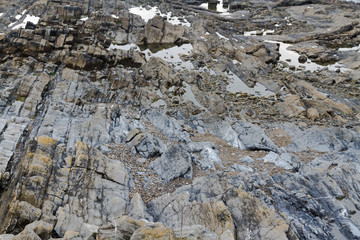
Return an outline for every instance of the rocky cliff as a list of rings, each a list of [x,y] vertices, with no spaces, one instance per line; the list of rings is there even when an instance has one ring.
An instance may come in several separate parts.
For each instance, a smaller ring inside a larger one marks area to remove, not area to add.
[[[360,239],[360,5],[344,1],[262,0],[229,1],[173,0],[157,1],[85,0],[29,0],[0,1],[0,239],[201,239],[205,240],[266,239]]]

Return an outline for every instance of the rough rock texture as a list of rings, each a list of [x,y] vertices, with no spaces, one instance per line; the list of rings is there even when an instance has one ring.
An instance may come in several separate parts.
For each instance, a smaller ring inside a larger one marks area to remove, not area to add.
[[[181,145],[174,145],[170,146],[168,150],[159,158],[153,161],[149,166],[151,168],[163,179],[168,182],[172,180],[181,176],[186,176],[192,178],[192,159],[190,153],[185,145],[179,144]]]
[[[74,1],[22,0],[0,1],[0,239],[195,239],[199,240],[280,239],[360,239],[360,66],[359,55],[360,33],[360,5],[350,1],[309,1],[303,0],[289,1],[241,0],[227,1],[174,0],[160,1],[144,0]]]

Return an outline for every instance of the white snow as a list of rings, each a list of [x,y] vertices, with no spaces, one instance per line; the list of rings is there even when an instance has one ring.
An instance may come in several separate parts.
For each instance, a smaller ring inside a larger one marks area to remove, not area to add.
[[[268,35],[266,34],[271,34],[275,33],[275,30],[267,30],[263,32],[263,36]]]
[[[350,48],[340,48],[337,50],[343,52],[348,51],[356,51],[360,52],[360,45]]]
[[[23,22],[19,24],[14,26],[15,27],[12,27],[13,30],[23,28],[25,28],[27,22],[32,22],[33,24],[37,24],[40,19],[40,17],[38,17],[31,15],[27,15],[23,21]],[[16,23],[12,23],[8,26],[10,27],[14,25]]]
[[[110,16],[116,19],[119,19],[119,17],[113,14]]]
[[[230,38],[227,38],[219,33],[217,31],[216,33],[220,39],[230,40],[228,39]]]
[[[5,13],[0,13],[0,17],[2,17],[4,14]]]
[[[179,20],[179,17],[173,16],[172,17],[172,12],[168,12],[167,14],[160,13],[162,12],[156,6],[154,7],[146,7],[148,8],[140,7],[134,7],[129,9],[129,12],[133,14],[138,15],[146,22],[158,15],[162,17],[166,17],[168,22],[169,22],[174,25],[179,25],[186,26],[190,27],[190,23],[185,19],[182,21]]]
[[[275,33],[275,30],[267,30],[263,29],[260,31],[261,30],[257,31],[256,30],[252,31],[246,31],[244,32],[244,36],[248,36],[261,35],[265,36],[266,35]]]
[[[79,20],[83,21],[86,21],[90,18],[86,17],[84,17]]]
[[[127,51],[134,47],[138,50],[139,50],[139,47],[135,44],[131,43],[131,44],[122,45],[118,45],[114,44],[111,43],[111,44],[108,49],[109,50],[116,49],[125,50]]]
[[[226,15],[231,14],[227,11],[229,11],[229,8],[224,8],[223,0],[221,0],[217,3],[216,7],[216,11],[222,14],[222,15]],[[209,5],[208,3],[204,3],[200,5],[200,7],[208,10],[209,9]]]

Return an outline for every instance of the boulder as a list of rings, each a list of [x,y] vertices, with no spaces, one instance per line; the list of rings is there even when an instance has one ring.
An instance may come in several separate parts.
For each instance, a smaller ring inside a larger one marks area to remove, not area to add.
[[[285,96],[284,102],[277,103],[275,106],[275,108],[279,114],[283,115],[283,116],[291,118],[292,117],[298,117],[302,115],[306,110],[305,111],[305,107],[299,96],[295,95],[290,95],[286,97]]]
[[[283,168],[287,170],[289,170],[293,169],[292,165],[286,161],[285,161],[277,154],[273,152],[271,152],[261,159],[265,162],[269,162],[274,164],[279,167]]]
[[[233,125],[233,129],[235,130],[238,135],[239,140],[242,142],[246,149],[253,150],[263,150],[268,151],[279,152],[279,149],[269,137],[265,134],[264,130],[260,127],[256,125],[246,122],[237,122],[237,123]]]
[[[53,225],[49,223],[42,221],[36,221],[29,224],[28,224],[22,232],[14,237],[13,239],[16,240],[29,239],[40,239],[38,240],[44,239],[48,239],[53,229]]]
[[[227,205],[234,219],[234,223],[237,227],[237,239],[279,239],[288,240],[287,234],[289,230],[289,225],[282,217],[259,202],[260,201],[247,193],[234,189],[232,189],[223,196],[226,206]]]
[[[173,228],[178,232],[182,227],[189,226],[200,225],[213,232],[219,237],[226,231],[229,230],[232,235],[230,239],[234,239],[235,229],[231,215],[228,209],[222,201],[208,202],[189,202],[189,193],[185,192],[180,193],[175,193],[169,196],[164,196],[154,200],[150,204],[152,210],[156,210],[157,213],[156,218],[160,221]],[[165,203],[160,201],[165,200]]]
[[[318,110],[315,108],[309,108],[307,111],[307,117],[312,120],[318,119],[320,115],[319,114]]]
[[[254,169],[250,167],[245,165],[233,164],[230,169],[231,171],[235,171],[244,172],[253,173],[254,171]]]
[[[115,239],[119,238],[122,239],[130,239],[134,232],[143,226],[149,225],[148,224],[148,222],[143,220],[137,220],[131,217],[127,216],[121,216],[114,219],[108,224],[100,227],[99,230],[98,237],[104,238]]]
[[[167,228],[164,224],[158,223],[154,223],[154,224],[146,226],[144,226],[136,230],[131,237],[130,240],[147,240],[145,239],[154,240],[175,240],[177,239],[173,230],[169,228]]]
[[[155,17],[151,19],[147,22],[145,26],[145,30],[146,44],[168,43],[174,43],[179,39],[180,39],[184,36],[184,32],[185,32],[183,27],[178,25],[173,25],[166,21],[160,16],[155,16]]]
[[[215,164],[219,167],[224,167],[221,160],[213,149],[208,147],[205,147],[200,153],[201,158],[198,162],[202,169],[207,170],[216,170],[215,165]]]
[[[190,142],[190,136],[188,132],[184,131],[183,132],[183,128],[180,124],[175,118],[171,117],[168,116],[158,111],[148,111],[146,117],[150,120],[152,124],[156,127],[167,137],[173,140],[183,142]]]
[[[128,208],[128,215],[136,219],[146,219],[150,221],[152,221],[152,216],[149,215],[146,210],[147,210],[146,206],[145,206],[139,193],[135,193],[132,198],[130,202],[130,204]]]
[[[192,158],[186,145],[182,144],[175,145],[171,145],[167,151],[160,157],[150,163],[149,167],[153,169],[161,178],[168,182],[172,180],[181,176],[188,177],[192,178]]]
[[[160,156],[166,149],[166,146],[162,143],[160,139],[152,136],[153,135],[147,134],[140,134],[135,137],[134,138],[133,144],[135,147],[138,153],[144,158],[148,158]]]

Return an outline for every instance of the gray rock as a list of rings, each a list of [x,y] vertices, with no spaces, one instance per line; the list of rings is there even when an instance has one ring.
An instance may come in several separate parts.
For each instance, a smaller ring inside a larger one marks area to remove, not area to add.
[[[353,191],[358,191],[359,177],[359,173],[356,169],[356,164],[359,160],[359,155],[349,152],[345,152],[340,154],[326,154],[301,167],[296,174],[287,174],[275,176],[274,180],[287,188],[276,187],[271,189],[273,199],[277,202],[277,206],[280,211],[286,212],[295,227],[297,234],[301,238],[309,239],[316,236],[319,239],[357,239],[359,215],[356,213],[349,218],[349,213],[356,209],[353,201],[357,202],[359,198]],[[322,220],[322,216],[326,216],[333,224]],[[318,217],[314,218],[312,216],[315,211]]]
[[[179,145],[174,145],[170,146],[168,150],[160,157],[150,163],[149,167],[153,169],[161,178],[168,182],[178,177],[188,174],[191,179],[192,177],[192,159],[189,150],[186,146],[182,144],[177,144]]]
[[[235,130],[238,135],[238,137],[240,140],[244,145],[246,149],[253,150],[259,150],[272,151],[278,153],[279,149],[273,142],[265,133],[259,126],[246,122],[237,122],[237,123],[233,125],[233,129]]]
[[[210,124],[209,127],[214,135],[218,137],[219,137],[225,141],[230,145],[236,148],[238,148],[242,150],[245,150],[245,146],[244,145],[240,140],[238,136],[238,134],[227,121],[223,121],[221,122],[215,122]]]
[[[250,167],[245,165],[233,164],[230,169],[230,170],[235,171],[244,172],[253,173],[254,171],[254,169]]]
[[[356,138],[351,131],[347,130],[340,132],[334,128],[320,128],[314,127],[314,128],[303,131],[297,135],[293,136],[293,142],[284,148],[290,152],[298,152],[302,151],[311,150],[322,152],[341,151],[346,150],[350,146],[357,143]],[[352,142],[350,139],[354,139]],[[349,140],[347,140],[348,136]]]
[[[136,219],[146,219],[150,221],[154,220],[153,219],[152,216],[149,215],[146,210],[147,209],[143,202],[139,193],[135,193],[132,198],[128,209],[128,213],[127,215]]]
[[[13,240],[14,236],[13,234],[1,234],[0,237],[1,240]]]
[[[1,119],[0,124],[0,172],[4,172],[6,169],[7,165],[9,161],[13,155],[13,152],[19,142],[21,137],[27,126],[27,123],[17,123],[9,122],[5,119]]]
[[[78,232],[74,232],[76,231],[68,230],[70,231],[66,231],[63,238],[65,240],[65,239],[68,240],[82,240],[81,236],[80,238],[80,233]]]
[[[27,239],[36,240],[41,240],[41,238],[34,232],[30,230],[24,229],[26,230],[24,230],[19,234],[17,235],[12,239],[17,240]]]
[[[295,155],[290,153],[281,153],[280,155],[280,159],[285,162],[292,166],[292,170],[296,170],[300,168],[302,164],[301,160]],[[283,168],[285,168],[286,170],[285,166],[288,164],[282,164]],[[291,170],[290,169],[286,169],[289,170]],[[281,167],[280,165],[279,167]]]
[[[190,151],[194,153],[203,151],[205,148],[209,148],[213,150],[216,150],[215,145],[211,142],[191,142],[187,145],[190,149]]]
[[[134,142],[135,147],[141,156],[145,158],[149,158],[159,156],[166,150],[166,146],[161,142],[161,140],[149,134],[147,134],[140,139]]]
[[[134,232],[130,239],[131,240],[142,240],[147,238],[150,239],[161,239],[172,240],[176,240],[176,237],[174,231],[163,224],[159,222],[157,223],[149,223],[144,226],[141,227]]]
[[[269,162],[274,164],[278,167],[279,167],[283,168],[287,170],[290,170],[294,167],[286,161],[282,159],[279,155],[273,152],[271,152],[261,159],[265,162]],[[287,156],[286,154],[285,156]]]
[[[19,234],[14,237],[13,239],[18,240],[25,239],[48,239],[53,229],[53,225],[49,223],[42,221],[36,221],[26,225],[26,226],[24,230]]]
[[[181,236],[186,239],[199,239],[214,240],[218,240],[218,235],[211,231],[200,225],[193,225],[191,226],[185,226],[181,229],[179,229],[175,230],[175,233],[178,238]]]
[[[234,221],[237,227],[237,235],[238,239],[280,239],[287,240],[287,233],[289,229],[289,226],[284,219],[275,212],[271,210],[265,206],[258,200],[249,194],[244,192],[238,191],[240,190],[235,191],[232,189],[226,193],[223,198],[231,213],[234,218]]]
[[[81,226],[80,230],[79,232],[82,238],[84,239],[88,239],[95,234],[99,232],[99,227],[95,225],[86,223],[83,223]]]
[[[210,202],[203,202],[189,201],[189,193],[185,192],[181,193],[176,193],[153,200],[150,204],[153,210],[157,209],[157,220],[162,222],[175,229],[181,229],[181,221],[185,227],[186,226],[201,225],[220,236],[227,230],[230,230],[234,237],[234,228],[231,215],[227,208],[222,201]],[[223,217],[218,218],[219,214]],[[160,201],[165,201],[165,204]]]
[[[201,160],[198,161],[202,169],[206,170],[210,169],[211,170],[216,170],[215,165],[216,164],[220,167],[224,168],[224,167],[221,160],[213,149],[208,147],[206,147],[200,152]]]
[[[83,219],[75,215],[70,213],[69,204],[64,207],[60,207],[56,214],[58,220],[54,228],[54,229],[58,235],[62,236],[64,235],[66,231],[71,230],[78,232],[80,232],[81,227],[83,222]]]
[[[238,161],[241,163],[253,163],[254,161],[250,156],[246,156],[244,157],[239,159]]]
[[[162,113],[155,111],[149,111],[146,116],[150,120],[152,124],[156,127],[166,136],[173,140],[183,142],[190,142],[189,132],[183,131],[183,129],[177,120]]]
[[[146,159],[144,158],[138,158],[136,161],[142,164],[146,162]]]
[[[106,239],[130,239],[134,232],[142,226],[146,224],[146,221],[138,220],[137,220],[128,216],[123,216],[116,218],[111,221],[107,224],[99,228],[99,232],[100,236]]]

